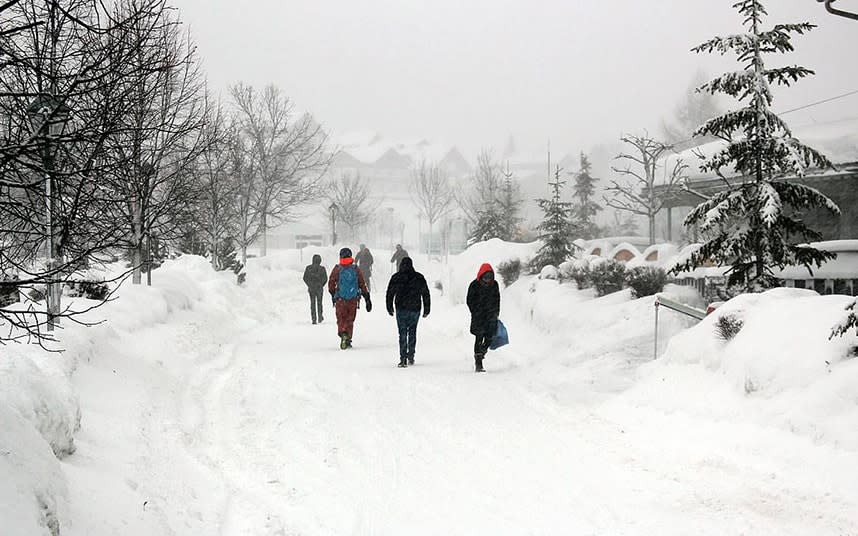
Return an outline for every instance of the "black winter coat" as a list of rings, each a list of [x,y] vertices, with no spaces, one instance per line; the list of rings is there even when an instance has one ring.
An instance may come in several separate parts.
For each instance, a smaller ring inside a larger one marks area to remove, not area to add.
[[[500,296],[498,283],[494,280],[487,284],[475,280],[469,285],[466,302],[471,313],[470,333],[474,335],[488,335],[493,336],[497,331],[497,324],[500,308]]]
[[[395,310],[412,311],[421,312],[421,299],[424,316],[429,314],[431,305],[429,289],[424,276],[414,270],[413,265],[410,258],[404,258],[401,263],[399,271],[391,277],[386,294],[386,303],[388,312],[393,313],[395,304]]]
[[[303,280],[307,286],[309,291],[318,291],[323,289],[328,280],[327,274],[325,268],[321,264],[321,257],[318,255],[314,255],[312,264],[307,266],[303,276]]]

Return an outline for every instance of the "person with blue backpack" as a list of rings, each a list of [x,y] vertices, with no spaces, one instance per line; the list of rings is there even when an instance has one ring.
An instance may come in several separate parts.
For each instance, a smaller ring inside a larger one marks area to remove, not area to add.
[[[351,250],[347,248],[342,248],[339,253],[340,261],[332,270],[328,282],[328,289],[331,294],[336,313],[338,334],[340,338],[340,348],[344,350],[352,346],[353,329],[360,297],[364,297],[367,313],[372,311],[372,302],[361,270],[355,265]]]

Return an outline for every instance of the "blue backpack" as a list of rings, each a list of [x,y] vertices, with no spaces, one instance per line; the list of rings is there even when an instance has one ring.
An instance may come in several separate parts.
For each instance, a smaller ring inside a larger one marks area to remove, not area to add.
[[[348,300],[354,299],[358,297],[360,293],[356,268],[353,266],[341,266],[340,269],[336,296],[341,299]]]

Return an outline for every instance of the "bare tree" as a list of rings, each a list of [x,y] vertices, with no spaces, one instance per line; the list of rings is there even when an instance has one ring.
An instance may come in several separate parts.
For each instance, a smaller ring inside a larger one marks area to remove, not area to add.
[[[454,200],[453,191],[446,171],[434,163],[428,163],[422,159],[419,164],[412,170],[412,186],[410,192],[412,200],[422,217],[427,220],[429,227],[429,238],[428,251],[431,256],[433,241],[433,232],[435,224],[451,211]]]
[[[172,239],[176,237],[194,196],[192,167],[203,149],[202,129],[206,116],[204,93],[204,82],[193,44],[164,0],[151,4],[145,16],[135,18],[129,28],[132,63],[137,74],[124,80],[128,87],[130,109],[123,119],[125,128],[108,138],[109,150],[114,154],[113,158],[128,163],[106,177],[109,185],[122,197],[121,213],[128,249],[132,253],[133,283],[141,284],[145,245],[155,235],[162,239]],[[147,0],[122,0],[116,8],[120,15],[138,10]],[[147,281],[151,282],[150,264],[146,258]]]
[[[482,150],[477,156],[477,167],[467,187],[456,194],[456,200],[471,224],[471,231],[469,239],[470,243],[482,241],[497,237],[504,238],[507,226],[504,220],[501,198],[503,186],[503,177],[500,166],[494,159],[492,152],[488,150]]]
[[[6,285],[27,292],[37,291],[47,298],[44,310],[34,300],[0,309],[0,324],[10,329],[0,340],[34,337],[41,342],[59,317],[75,318],[82,312],[61,308],[61,288],[80,269],[120,244],[121,235],[116,228],[116,208],[121,198],[116,191],[104,185],[100,178],[125,165],[106,152],[106,140],[123,128],[120,120],[128,111],[127,79],[137,74],[129,44],[129,28],[153,7],[149,1],[120,15],[103,10],[103,3],[92,0],[47,1],[43,0],[19,0],[0,4],[0,140],[0,186],[3,190],[0,211],[0,267],[6,274]]]
[[[679,157],[668,166],[663,168],[661,160],[673,151],[671,146],[643,135],[626,135],[621,137],[621,141],[631,146],[633,153],[622,153],[614,159],[626,164],[623,168],[612,167],[613,171],[625,177],[625,181],[611,180],[605,191],[612,197],[605,197],[605,203],[612,208],[648,217],[649,244],[655,243],[655,218],[665,205],[666,201],[682,183],[687,167]],[[663,169],[660,177],[658,168]],[[655,186],[660,186],[657,192]]]
[[[381,205],[381,200],[373,199],[368,182],[358,174],[352,176],[344,175],[330,181],[327,190],[327,200],[336,207],[336,220],[346,225],[349,230],[349,239],[354,240],[359,229],[370,221],[374,212]]]
[[[208,113],[202,133],[204,149],[198,156],[194,168],[196,196],[192,213],[191,228],[188,233],[201,236],[204,246],[210,254],[211,263],[214,269],[221,270],[225,268],[222,254],[231,248],[234,243],[240,226],[239,213],[240,206],[238,196],[241,184],[233,173],[233,165],[231,149],[234,145],[238,130],[232,125],[228,125],[223,111],[220,105],[208,106]]]
[[[266,231],[296,217],[296,207],[320,198],[321,183],[334,155],[326,149],[328,136],[317,122],[308,113],[295,116],[294,105],[275,85],[266,86],[260,94],[251,86],[239,84],[230,89],[241,137],[234,150],[244,152],[235,155],[242,182],[242,198],[240,202],[243,226],[241,239],[242,255],[245,260],[247,247],[257,239],[261,239],[261,256],[267,253]]]

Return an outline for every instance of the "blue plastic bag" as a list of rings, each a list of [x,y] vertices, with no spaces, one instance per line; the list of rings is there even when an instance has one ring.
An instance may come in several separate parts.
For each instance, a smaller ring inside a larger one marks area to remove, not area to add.
[[[499,319],[497,322],[497,329],[496,333],[493,337],[489,347],[491,350],[495,350],[505,345],[509,344],[508,332],[505,326]]]

